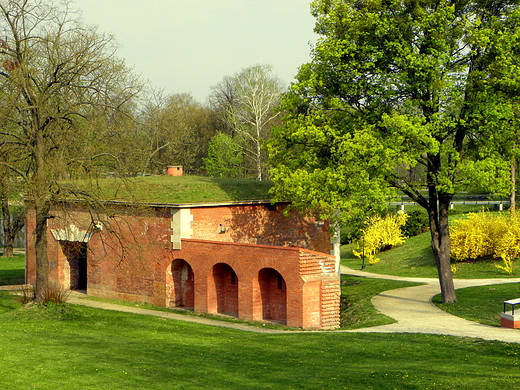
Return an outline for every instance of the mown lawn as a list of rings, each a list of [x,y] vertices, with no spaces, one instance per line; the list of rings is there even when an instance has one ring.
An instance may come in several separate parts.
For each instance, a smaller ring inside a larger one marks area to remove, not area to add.
[[[16,255],[9,258],[0,257],[0,286],[5,285],[14,285],[23,284],[25,280],[25,255]]]
[[[432,302],[442,309],[454,315],[486,325],[495,326],[500,326],[500,314],[503,310],[503,301],[516,298],[520,298],[520,283],[508,283],[510,284],[491,285],[465,288],[456,290],[457,298],[457,302],[448,304],[442,302],[440,294],[433,298]],[[511,310],[509,305],[506,310]]]
[[[395,289],[420,285],[420,283],[414,283],[380,279],[373,279],[351,276],[342,275],[341,280],[341,329],[356,329],[364,327],[379,326],[393,323],[396,321],[391,318],[378,312],[371,303],[371,299],[376,295],[382,292]]]
[[[147,316],[115,312],[76,306],[43,308],[36,307],[16,308],[12,297],[0,293],[0,360],[0,388],[13,390],[34,388],[47,389],[304,389],[514,389],[520,379],[520,345],[433,335],[330,333],[323,332],[278,334],[261,334],[193,324]]]

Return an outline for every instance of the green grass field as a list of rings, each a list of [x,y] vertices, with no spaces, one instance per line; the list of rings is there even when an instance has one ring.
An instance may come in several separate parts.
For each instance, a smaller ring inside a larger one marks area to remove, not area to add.
[[[25,279],[25,255],[16,255],[10,258],[0,257],[0,286],[5,285],[14,285],[23,284]]]
[[[13,390],[34,388],[47,389],[315,389],[514,389],[520,379],[520,345],[433,335],[333,333],[317,332],[268,335],[194,324],[148,316],[115,312],[76,306],[41,308],[37,306],[18,308],[13,297],[0,293],[0,359],[0,388]]]

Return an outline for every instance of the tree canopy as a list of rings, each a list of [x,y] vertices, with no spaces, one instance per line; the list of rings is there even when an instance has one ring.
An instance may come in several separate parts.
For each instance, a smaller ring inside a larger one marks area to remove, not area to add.
[[[323,217],[333,217],[339,209],[342,221],[372,213],[384,207],[392,190],[398,190],[409,196],[428,212],[432,241],[444,302],[456,301],[450,266],[448,208],[454,194],[470,186],[485,188],[490,192],[507,193],[511,192],[509,176],[512,149],[504,150],[504,141],[515,139],[514,130],[518,126],[519,48],[519,9],[516,1],[446,0],[317,0],[312,3],[312,12],[317,20],[315,30],[321,37],[312,51],[312,60],[300,68],[296,82],[285,96],[282,105],[285,114],[283,125],[274,130],[270,143],[271,171],[277,198],[294,198],[296,206],[316,212]],[[408,172],[413,169],[424,174],[419,179]]]

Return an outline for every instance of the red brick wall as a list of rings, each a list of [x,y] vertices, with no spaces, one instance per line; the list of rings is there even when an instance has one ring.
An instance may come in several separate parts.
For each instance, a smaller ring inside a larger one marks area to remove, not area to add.
[[[279,204],[273,205],[265,204],[263,205],[250,205],[194,208],[190,211],[193,216],[193,234],[191,238],[215,241],[284,246],[295,246],[330,254],[332,247],[330,240],[329,223],[317,224],[314,218],[303,218],[298,212],[291,212],[290,218],[284,217],[283,212],[288,204]]]
[[[95,230],[87,246],[87,291],[90,295],[148,303],[165,307],[175,306],[181,298],[185,307],[193,307],[195,311],[213,313],[223,312],[248,320],[270,319],[285,322],[288,326],[308,328],[336,328],[339,324],[339,280],[334,271],[334,257],[325,254],[300,248],[257,244],[263,242],[288,244],[290,239],[298,236],[296,227],[290,227],[284,216],[263,206],[245,206],[242,212],[237,206],[218,208],[194,208],[193,236],[202,236],[206,230],[213,241],[197,239],[183,239],[181,250],[171,250],[171,211],[167,208],[135,208],[118,207],[96,215],[78,206],[65,211],[59,209],[51,210],[55,218],[49,220],[49,229],[63,229],[71,224],[84,231],[93,229],[94,223],[102,222],[102,230]],[[63,250],[63,241],[57,241],[48,233],[48,259],[53,265],[50,274],[51,279],[66,287],[67,259]],[[310,246],[323,247],[328,253],[328,237],[314,223],[296,219],[296,226],[302,227],[302,237],[309,237]],[[28,283],[34,283],[35,256],[31,239],[34,228],[34,214],[28,211],[27,244]],[[220,235],[214,229],[219,214],[231,229]],[[173,264],[187,264],[193,274],[184,279]],[[253,242],[253,244],[224,242],[215,238],[222,238],[227,234],[226,238]]]

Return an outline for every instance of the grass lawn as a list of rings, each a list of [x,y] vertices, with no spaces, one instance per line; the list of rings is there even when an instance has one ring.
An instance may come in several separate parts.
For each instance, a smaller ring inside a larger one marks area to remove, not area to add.
[[[432,302],[442,309],[454,315],[483,324],[493,326],[500,326],[500,314],[503,310],[503,301],[520,297],[520,283],[505,284],[473,287],[458,289],[456,293],[458,302],[449,304],[443,303],[440,294],[434,297]],[[509,306],[506,310],[510,310]]]
[[[25,255],[16,255],[9,258],[0,257],[0,285],[12,285],[23,284],[25,280]]]
[[[17,308],[13,297],[0,292],[0,357],[0,388],[16,390],[32,388],[49,389],[321,389],[514,389],[520,379],[520,345],[434,335],[333,333],[320,332],[267,335],[188,323],[148,316],[115,312],[76,306],[42,308],[36,307]]]
[[[341,329],[356,329],[365,327],[378,326],[393,323],[396,321],[380,313],[373,307],[371,300],[374,296],[382,292],[395,289],[420,285],[420,283],[413,283],[379,279],[373,279],[351,276],[342,275],[341,280]]]

